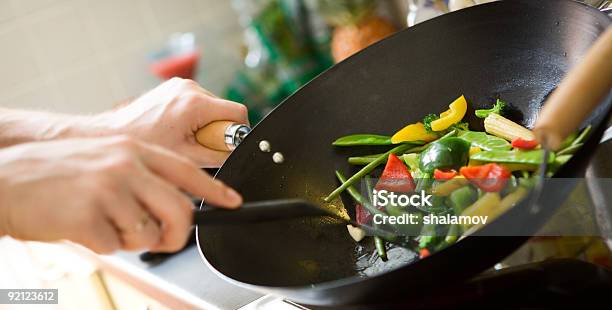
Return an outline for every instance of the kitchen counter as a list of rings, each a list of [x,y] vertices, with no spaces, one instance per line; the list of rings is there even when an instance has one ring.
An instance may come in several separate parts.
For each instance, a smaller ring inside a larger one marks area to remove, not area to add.
[[[182,308],[227,309],[238,309],[258,299],[264,295],[235,286],[227,282],[216,275],[212,270],[208,268],[202,260],[196,246],[191,246],[185,250],[168,258],[157,265],[149,265],[140,261],[139,253],[127,252],[121,252],[108,256],[99,256],[89,252],[84,254],[97,262],[101,270],[119,278],[146,294],[172,309]]]

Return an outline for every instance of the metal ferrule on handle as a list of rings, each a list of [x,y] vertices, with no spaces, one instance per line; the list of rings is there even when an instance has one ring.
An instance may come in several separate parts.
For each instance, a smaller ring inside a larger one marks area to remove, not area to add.
[[[233,150],[243,141],[250,131],[251,129],[247,124],[240,124],[230,121],[215,121],[198,130],[195,135],[197,142],[203,146],[213,150],[228,152]]]

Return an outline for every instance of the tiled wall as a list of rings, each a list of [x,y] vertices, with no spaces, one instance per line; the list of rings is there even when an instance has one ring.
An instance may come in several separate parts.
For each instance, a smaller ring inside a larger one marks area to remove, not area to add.
[[[148,72],[147,54],[161,45],[172,32],[195,32],[197,42],[202,51],[198,80],[207,88],[217,93],[221,92],[240,63],[241,31],[229,1],[204,0],[0,0],[0,107],[31,108],[73,113],[93,113],[107,109],[117,102],[128,97],[135,96],[161,82]]]

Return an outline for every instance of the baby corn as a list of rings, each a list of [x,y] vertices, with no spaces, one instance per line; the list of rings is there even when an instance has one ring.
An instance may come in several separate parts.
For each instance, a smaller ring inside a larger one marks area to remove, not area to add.
[[[484,123],[485,129],[487,133],[503,138],[509,141],[512,141],[517,138],[521,138],[525,140],[534,140],[535,138],[534,134],[528,129],[500,115],[495,113],[491,113],[485,118]]]

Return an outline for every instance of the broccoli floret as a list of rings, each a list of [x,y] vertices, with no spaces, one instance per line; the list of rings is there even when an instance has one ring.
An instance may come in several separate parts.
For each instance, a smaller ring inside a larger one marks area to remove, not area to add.
[[[503,101],[499,99],[498,98],[493,108],[489,109],[480,109],[475,111],[475,115],[480,118],[486,118],[489,114],[494,113],[501,115],[507,104]]]
[[[425,116],[423,120],[423,123],[425,128],[427,132],[433,132],[431,126],[431,122],[432,122],[440,118],[437,114],[430,114],[426,116]]]
[[[465,122],[461,122],[454,124],[448,129],[454,129],[462,131],[469,131],[469,123]]]

